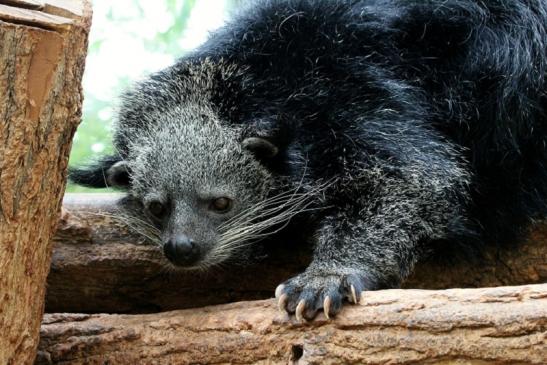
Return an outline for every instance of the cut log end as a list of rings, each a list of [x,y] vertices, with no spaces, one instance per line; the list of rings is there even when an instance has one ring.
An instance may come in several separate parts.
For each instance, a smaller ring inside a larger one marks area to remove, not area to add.
[[[32,362],[38,341],[38,335],[44,304],[46,278],[49,270],[53,235],[57,222],[66,180],[66,170],[72,137],[81,117],[81,80],[87,48],[87,37],[91,20],[91,4],[86,0],[47,0],[43,1],[23,0],[0,0],[0,141],[0,279],[0,364],[27,364]],[[75,6],[82,10],[78,15],[69,11]],[[53,5],[59,12],[50,11]]]

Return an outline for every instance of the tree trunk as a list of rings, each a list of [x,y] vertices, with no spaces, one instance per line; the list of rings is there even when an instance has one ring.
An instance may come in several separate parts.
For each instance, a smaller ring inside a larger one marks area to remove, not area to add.
[[[309,249],[279,242],[271,246],[266,258],[253,265],[232,266],[228,269],[213,270],[205,274],[177,274],[166,269],[166,261],[160,249],[156,247],[142,244],[142,237],[130,233],[126,227],[111,217],[115,212],[116,195],[92,195],[78,194],[65,197],[65,213],[56,236],[51,272],[48,281],[46,312],[84,312],[137,313],[186,308],[237,301],[269,298],[278,284],[305,268],[309,260]],[[440,289],[454,287],[480,287],[539,283],[547,281],[547,224],[536,226],[528,240],[512,250],[490,249],[480,264],[463,261],[453,265],[426,262],[418,264],[416,272],[405,284],[406,288]]]
[[[268,364],[276,363],[313,364],[545,364],[547,360],[547,284],[529,286],[480,289],[457,289],[437,291],[409,290],[388,290],[364,293],[360,305],[346,306],[335,319],[327,321],[321,313],[315,321],[301,324],[277,310],[273,300],[246,302],[196,309],[144,315],[96,315],[58,314],[46,315],[43,323],[37,364],[203,364],[207,363]]]
[[[30,364],[34,359],[44,304],[45,281],[49,270],[52,244],[51,239],[58,219],[65,186],[66,168],[73,134],[80,120],[82,94],[80,85],[84,65],[91,14],[90,5],[86,0],[68,2],[57,0],[42,2],[27,0],[0,1],[8,5],[0,5],[0,269],[0,364]]]

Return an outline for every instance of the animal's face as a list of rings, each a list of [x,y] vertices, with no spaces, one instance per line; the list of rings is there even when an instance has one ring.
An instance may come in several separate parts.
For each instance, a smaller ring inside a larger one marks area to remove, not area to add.
[[[175,265],[187,268],[200,268],[217,264],[236,254],[239,248],[259,233],[260,227],[256,225],[264,212],[263,205],[273,185],[270,173],[257,160],[249,145],[254,143],[253,147],[266,142],[260,139],[242,140],[237,130],[222,125],[215,118],[214,114],[203,110],[186,106],[181,109],[162,114],[155,127],[138,140],[133,141],[130,155],[125,164],[130,174],[131,183],[129,193],[142,203],[144,216],[159,230],[158,235],[166,257]]]
[[[119,155],[106,157],[93,166],[71,171],[71,180],[93,187],[116,186],[128,192],[127,204],[118,217],[134,229],[162,246],[167,258],[177,266],[188,268],[203,268],[220,263],[230,258],[239,258],[249,243],[270,233],[289,221],[296,214],[306,209],[311,195],[291,190],[289,182],[281,188],[283,177],[274,177],[265,166],[279,165],[286,152],[279,153],[278,147],[266,138],[256,136],[261,133],[268,134],[267,127],[253,126],[253,138],[248,124],[245,133],[236,126],[221,122],[221,117],[217,113],[220,107],[211,100],[225,100],[240,86],[245,84],[244,69],[222,62],[217,63],[206,59],[161,72],[136,85],[124,95],[114,139]],[[274,191],[287,191],[276,196]]]

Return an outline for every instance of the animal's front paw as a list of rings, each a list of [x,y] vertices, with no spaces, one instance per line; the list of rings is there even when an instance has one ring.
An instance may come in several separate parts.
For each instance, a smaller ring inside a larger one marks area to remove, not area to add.
[[[290,314],[294,313],[297,320],[302,321],[303,318],[309,319],[313,319],[319,310],[323,310],[326,317],[329,318],[337,313],[341,310],[344,299],[352,303],[358,303],[362,292],[370,288],[370,282],[368,285],[364,275],[358,272],[343,273],[323,272],[305,272],[295,277],[290,279],[277,287],[275,293],[280,309],[285,310]]]

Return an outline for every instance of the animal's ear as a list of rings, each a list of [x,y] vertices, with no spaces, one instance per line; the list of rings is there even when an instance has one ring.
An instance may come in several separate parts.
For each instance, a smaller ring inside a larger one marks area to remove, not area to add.
[[[130,182],[130,170],[127,161],[121,161],[117,162],[111,166],[106,171],[106,180],[109,185],[113,187],[117,187],[124,188],[129,186]]]
[[[246,149],[252,152],[256,157],[260,158],[269,159],[275,157],[279,152],[279,148],[271,142],[263,138],[257,137],[249,137],[242,141],[242,146]]]
[[[98,161],[91,165],[79,168],[69,168],[69,179],[74,183],[85,186],[96,188],[114,187],[119,188],[127,188],[130,184],[130,170],[128,166],[128,163],[117,156],[105,156]]]

